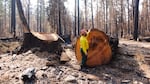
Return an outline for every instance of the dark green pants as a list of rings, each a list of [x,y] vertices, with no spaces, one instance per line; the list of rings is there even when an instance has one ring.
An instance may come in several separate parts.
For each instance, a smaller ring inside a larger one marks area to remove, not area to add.
[[[82,48],[80,50],[82,57],[82,66],[86,66],[87,56],[84,52]]]

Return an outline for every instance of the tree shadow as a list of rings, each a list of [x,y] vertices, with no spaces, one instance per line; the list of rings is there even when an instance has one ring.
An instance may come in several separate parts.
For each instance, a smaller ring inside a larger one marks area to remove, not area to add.
[[[112,59],[109,64],[97,66],[95,67],[83,67],[83,69],[81,71],[88,74],[92,74],[107,82],[112,82],[112,84],[118,84],[123,83],[127,84],[136,82],[140,83],[140,82],[144,84],[149,84],[150,82],[148,78],[144,77],[144,75],[143,71],[140,70],[139,67],[138,61],[134,58],[134,56],[127,55],[123,54],[120,54],[118,51],[117,53],[113,55]],[[119,47],[118,49],[120,49]]]
[[[140,70],[139,67],[138,61],[135,59],[133,55],[126,54],[122,53],[120,53],[120,50],[125,49],[125,46],[118,48],[118,52],[115,53],[112,57],[112,59],[109,64],[97,66],[95,67],[84,67],[80,70],[79,71],[79,72],[83,72],[87,74],[91,74],[96,76],[99,77],[100,80],[106,81],[106,83],[111,81],[112,83],[113,84],[118,84],[123,83],[127,84],[135,82],[140,82],[144,84],[149,84],[150,82],[148,78],[144,77],[143,71]],[[35,49],[31,49],[32,53],[33,53],[37,56],[42,59],[45,59],[50,63],[45,65],[49,67],[59,68],[59,66],[66,65],[64,66],[71,67],[66,64],[62,64],[60,61],[60,55],[55,52],[51,53],[53,52],[44,51],[38,48],[33,48]],[[127,51],[131,50],[130,49],[129,50],[126,46]]]

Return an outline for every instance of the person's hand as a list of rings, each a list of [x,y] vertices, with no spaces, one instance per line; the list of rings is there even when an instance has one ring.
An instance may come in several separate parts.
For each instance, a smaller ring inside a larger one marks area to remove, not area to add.
[[[90,29],[92,28],[88,29],[88,33],[92,30]]]

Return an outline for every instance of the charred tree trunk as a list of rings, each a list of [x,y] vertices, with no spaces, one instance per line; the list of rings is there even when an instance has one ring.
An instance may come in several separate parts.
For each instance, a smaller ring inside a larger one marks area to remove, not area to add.
[[[30,29],[30,0],[28,0],[28,23]]]
[[[26,19],[24,15],[24,13],[21,2],[20,0],[16,0],[17,4],[17,6],[20,18],[24,27],[23,30],[24,28],[24,33],[30,33],[29,25],[28,24]]]
[[[60,55],[62,51],[62,48],[60,43],[62,42],[59,40],[50,42],[43,40],[40,39],[35,36],[31,33],[26,33],[25,32],[24,37],[23,46],[22,44],[21,49],[16,53],[19,54],[25,52],[33,48],[40,49],[40,51],[47,51],[51,53],[55,53]]]
[[[106,1],[105,8],[105,32],[107,35],[108,31],[108,23],[107,25],[108,19],[108,1],[106,0],[105,3]]]
[[[78,34],[79,36],[80,28],[80,11],[79,6],[80,8],[79,1],[79,0],[78,1]]]
[[[15,8],[15,1],[17,0],[11,0],[11,33],[13,33],[13,36],[15,39],[16,35],[16,20],[15,15],[16,17],[15,13],[16,15]]]
[[[74,32],[75,30],[74,36],[77,36],[76,29],[77,31],[76,24],[76,0],[75,1],[75,23],[74,27],[75,25],[75,29]]]
[[[62,49],[60,45],[60,40],[58,39],[54,39],[59,37],[57,36],[59,35],[54,35],[56,36],[52,35],[43,33],[40,33],[30,32],[29,26],[25,17],[24,14],[21,2],[20,0],[15,0],[17,1],[17,5],[20,18],[24,27],[24,40],[20,50],[16,53],[19,54],[23,52],[25,52],[30,49],[33,48],[37,47],[41,49],[39,50],[53,52],[60,54],[59,53]],[[49,42],[50,41],[52,42]]]
[[[92,28],[94,28],[94,23],[93,12],[93,3],[92,2],[94,1],[91,0],[91,7],[92,19]]]
[[[36,16],[37,20],[37,32],[41,31],[40,27],[39,26],[39,0],[37,0],[37,18]]]
[[[57,30],[59,35],[62,35],[61,22],[61,3],[60,5],[61,2],[59,0],[58,5],[59,3],[58,7],[59,5],[59,27],[58,28],[60,29]]]
[[[123,19],[123,0],[121,0],[121,19],[120,17],[121,21],[121,38],[122,38],[124,34],[123,29],[124,20]]]
[[[130,35],[130,23],[129,20],[130,22],[129,18],[130,20],[129,9],[129,0],[127,0],[128,6],[128,35]]]
[[[138,41],[137,40],[138,36],[138,21],[139,15],[138,17],[139,13],[138,15],[139,11],[138,8],[139,10],[139,0],[136,0],[135,2],[134,15],[134,32],[133,36],[134,40]]]
[[[85,28],[89,27],[86,25],[88,24],[87,21],[87,0],[84,0],[85,8]]]

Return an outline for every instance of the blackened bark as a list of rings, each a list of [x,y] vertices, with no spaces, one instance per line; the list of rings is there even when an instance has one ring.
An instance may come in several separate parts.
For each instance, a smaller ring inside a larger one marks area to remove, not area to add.
[[[24,10],[23,12],[22,4],[20,0],[16,0],[17,4],[18,12],[21,20],[24,27],[24,33],[30,33],[30,31],[29,26],[26,19],[24,15]]]
[[[31,33],[24,33],[24,37],[23,46],[22,44],[21,49],[16,53],[19,54],[20,54],[27,51],[31,49],[32,51],[32,48],[36,48],[41,50],[39,51],[47,51],[51,53],[61,54],[62,50],[61,43],[60,45],[61,41],[59,40],[51,42],[46,41],[42,40],[41,40],[36,37]]]
[[[134,15],[134,32],[133,36],[134,40],[136,40],[137,42],[138,34],[138,26],[139,14],[139,0],[136,0],[135,2]]]
[[[16,35],[16,17],[14,16],[16,16],[15,3],[16,0],[11,0],[11,33],[13,33],[13,36],[15,39]]]
[[[93,3],[92,2],[94,1],[91,0],[91,7],[92,19],[92,28],[94,28],[94,23],[93,12]]]
[[[76,24],[76,0],[75,1],[75,30],[73,31],[75,31],[74,35],[77,36],[76,29],[77,31]]]
[[[79,36],[80,28],[80,14],[79,16],[80,12],[79,6],[80,8],[79,4],[79,0],[78,1],[78,34]]]
[[[61,37],[62,34],[61,23],[61,7],[59,6],[61,6],[60,2],[61,4],[60,0],[58,3],[59,9],[59,28],[58,26],[59,30],[58,28],[58,33]]]

